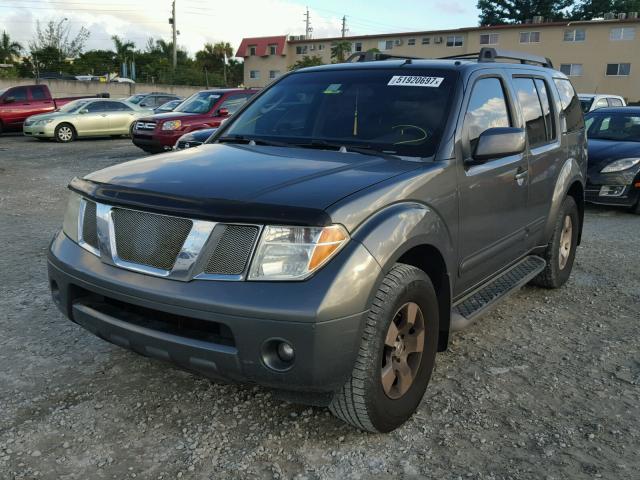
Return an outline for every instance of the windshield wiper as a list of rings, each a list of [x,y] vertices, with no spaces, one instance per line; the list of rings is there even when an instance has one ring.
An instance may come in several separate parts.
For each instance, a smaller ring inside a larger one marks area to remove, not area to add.
[[[287,143],[261,139],[257,138],[253,138],[241,135],[226,135],[228,136],[221,137],[217,139],[217,142],[222,143],[242,143],[252,145],[262,145],[269,146],[286,147],[290,148],[294,146],[294,145]]]
[[[384,158],[401,159],[399,156],[375,149],[368,145],[356,146],[337,144],[339,143],[333,143],[322,140],[312,140],[312,142],[295,144],[297,146],[303,148],[328,149],[335,149],[342,152],[352,152],[364,155],[375,156]]]

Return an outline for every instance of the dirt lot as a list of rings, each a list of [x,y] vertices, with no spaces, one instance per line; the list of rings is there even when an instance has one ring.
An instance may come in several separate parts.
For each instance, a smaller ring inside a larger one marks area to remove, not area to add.
[[[64,318],[50,301],[46,276],[46,251],[49,240],[62,221],[66,184],[74,176],[142,155],[127,139],[82,141],[64,146],[6,134],[0,138],[0,244],[4,253],[0,264],[0,479],[111,479],[140,478],[249,479],[258,478],[555,479],[578,478],[637,479],[640,471],[640,234],[640,218],[619,210],[589,208],[584,235],[570,283],[556,292],[527,287],[471,328],[454,336],[449,351],[438,356],[435,374],[419,411],[406,426],[388,435],[363,434],[339,422],[322,409],[297,406],[275,400],[265,389],[215,385],[158,361],[150,360],[105,343]]]

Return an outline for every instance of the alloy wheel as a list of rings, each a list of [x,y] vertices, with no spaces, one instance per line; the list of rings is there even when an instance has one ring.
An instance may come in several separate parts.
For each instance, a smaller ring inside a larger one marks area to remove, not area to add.
[[[71,128],[67,126],[63,126],[58,129],[58,138],[64,142],[70,141],[71,140],[73,136],[73,132]]]

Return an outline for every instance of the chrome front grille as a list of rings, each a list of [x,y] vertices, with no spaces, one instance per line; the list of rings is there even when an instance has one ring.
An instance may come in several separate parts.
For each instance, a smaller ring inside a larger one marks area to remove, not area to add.
[[[142,273],[183,281],[195,279],[214,280],[243,280],[262,227],[258,225],[226,224],[158,214],[107,205],[83,199],[81,203],[79,223],[80,243],[82,247],[100,257],[102,262]]]
[[[137,121],[135,127],[136,130],[140,130],[153,131],[156,127],[156,122],[151,122]]]
[[[183,246],[192,226],[192,221],[187,219],[119,208],[112,208],[111,213],[114,227],[116,251],[119,258],[128,262],[144,265],[164,270],[171,270]]]
[[[240,275],[245,271],[259,232],[259,228],[255,226],[235,225],[221,225],[216,226],[214,234],[218,233],[217,229],[224,229],[221,235],[205,268],[205,274],[222,275]]]

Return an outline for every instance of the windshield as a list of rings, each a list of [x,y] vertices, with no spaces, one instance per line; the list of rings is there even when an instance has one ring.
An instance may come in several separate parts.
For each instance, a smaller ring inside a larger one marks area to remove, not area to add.
[[[209,92],[200,92],[193,95],[180,104],[177,108],[174,109],[175,112],[190,113],[199,113],[197,114],[207,113],[211,110],[217,101],[221,98],[221,94]]]
[[[0,89],[0,97],[9,89],[7,88],[5,89]]]
[[[137,105],[138,104],[148,95],[144,94],[136,94],[138,95],[133,95],[125,99],[125,101],[132,103]]]
[[[84,106],[89,103],[92,100],[88,100],[84,99],[86,100],[78,100],[72,101],[64,105],[58,109],[59,112],[70,113],[74,113],[81,109]]]
[[[596,139],[618,141],[627,141],[640,142],[640,115],[636,115],[625,113],[612,113],[610,114],[598,114],[590,116],[586,119],[587,135],[589,139]]]
[[[235,119],[224,135],[270,140],[288,144],[306,144],[321,143],[349,147],[363,147],[386,153],[420,157],[430,156],[434,154],[445,126],[450,99],[457,73],[445,70],[386,69],[302,72],[289,75],[269,89]]]
[[[594,100],[593,98],[580,98],[580,100],[582,108],[583,113],[587,113],[589,112]]]

